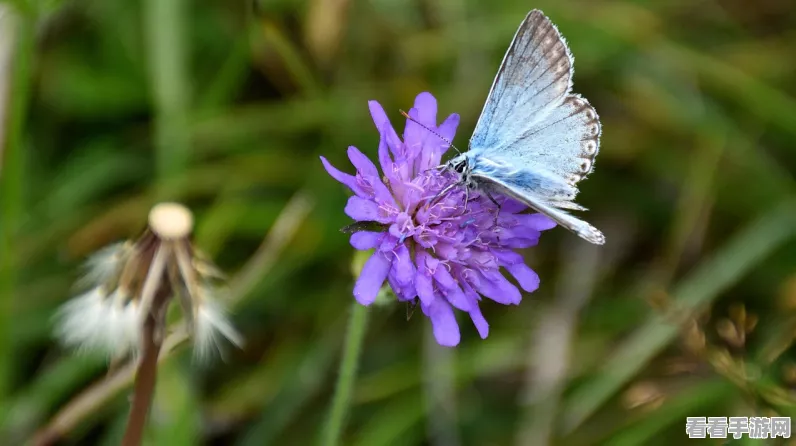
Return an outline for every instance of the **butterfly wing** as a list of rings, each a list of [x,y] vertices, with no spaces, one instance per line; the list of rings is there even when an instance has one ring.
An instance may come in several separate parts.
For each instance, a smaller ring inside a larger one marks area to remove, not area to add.
[[[576,185],[591,172],[598,152],[601,127],[597,113],[587,100],[579,95],[570,93],[572,84],[573,60],[565,41],[553,24],[540,11],[532,11],[522,23],[503,61],[471,141],[470,157],[482,159],[472,164],[479,165],[489,160],[546,178],[556,186],[536,190],[534,195],[557,208],[583,209],[572,202],[578,191]]]
[[[573,58],[565,42],[554,24],[539,10],[533,10],[525,18],[518,29],[505,55],[494,81],[470,142],[471,150],[501,147],[511,143],[537,121],[542,119],[565,99],[572,87]]]
[[[544,185],[547,180],[529,172],[498,168],[491,168],[489,175],[482,175],[475,172],[471,173],[471,177],[482,190],[493,191],[508,196],[525,204],[537,211],[549,217],[559,225],[569,230],[593,244],[601,245],[605,243],[605,238],[601,231],[590,224],[569,214],[561,209],[559,204],[551,202],[536,194],[540,184]]]

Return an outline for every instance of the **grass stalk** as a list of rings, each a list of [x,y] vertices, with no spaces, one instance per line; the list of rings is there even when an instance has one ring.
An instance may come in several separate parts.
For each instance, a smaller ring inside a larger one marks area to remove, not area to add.
[[[347,331],[343,354],[329,416],[323,433],[321,445],[326,446],[335,446],[339,444],[351,401],[354,384],[356,377],[358,364],[366,331],[368,309],[352,300],[352,308]]]
[[[33,56],[35,49],[35,18],[15,13],[7,5],[0,24],[2,28],[0,38],[11,40],[13,49],[9,61],[10,74],[7,101],[0,106],[6,109],[5,118],[5,128],[0,134],[4,135],[4,140],[0,140],[0,401],[7,401],[11,385],[15,356],[12,335],[20,267],[17,252],[17,236],[22,224],[24,212],[24,129],[30,99]],[[0,405],[0,421],[5,419],[5,405]]]

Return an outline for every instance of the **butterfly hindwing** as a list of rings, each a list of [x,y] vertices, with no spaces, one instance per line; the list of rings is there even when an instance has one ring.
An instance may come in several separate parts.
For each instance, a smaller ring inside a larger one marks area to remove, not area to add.
[[[545,190],[538,190],[537,195],[552,201],[573,201],[577,192],[576,185],[593,170],[594,161],[599,151],[599,142],[601,127],[597,113],[587,100],[579,95],[570,95],[542,121],[533,126],[508,145],[499,149],[491,149],[478,153],[481,158],[488,159],[495,157],[502,159],[510,159],[513,166],[517,169],[525,169],[557,180],[570,187],[562,187],[563,194],[550,194]]]
[[[536,189],[520,181],[510,182],[503,181],[500,176],[492,175],[485,178],[473,172],[472,176],[476,182],[480,184],[482,190],[499,193],[515,199],[527,205],[533,209],[549,217],[559,225],[573,232],[591,243],[601,245],[605,243],[605,238],[601,231],[590,224],[569,214],[554,203],[549,202],[535,194]],[[512,177],[509,172],[503,177]]]

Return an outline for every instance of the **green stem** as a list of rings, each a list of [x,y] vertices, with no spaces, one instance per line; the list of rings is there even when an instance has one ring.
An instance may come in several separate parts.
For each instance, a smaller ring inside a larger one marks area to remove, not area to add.
[[[342,360],[327,424],[324,430],[321,445],[326,446],[335,446],[339,444],[347,413],[349,408],[359,360],[366,330],[368,309],[357,302],[353,302],[345,342]]]
[[[0,402],[8,401],[7,395],[10,389],[10,382],[12,378],[13,350],[12,330],[14,305],[19,268],[16,252],[16,237],[21,226],[24,210],[23,202],[24,164],[23,139],[25,119],[27,115],[31,85],[31,70],[33,55],[35,48],[35,20],[31,17],[19,14],[12,17],[5,17],[3,26],[7,26],[13,18],[16,24],[3,31],[3,38],[11,38],[16,42],[11,59],[11,75],[7,92],[8,102],[0,107],[7,106],[5,141],[0,141]],[[4,410],[0,410],[0,416],[4,415]]]
[[[185,54],[183,13],[185,0],[145,0],[144,7],[151,90],[155,114],[155,141],[157,174],[161,186],[160,195],[164,194],[162,187],[164,181],[171,179],[182,172],[190,159],[190,141],[187,116],[190,94]]]

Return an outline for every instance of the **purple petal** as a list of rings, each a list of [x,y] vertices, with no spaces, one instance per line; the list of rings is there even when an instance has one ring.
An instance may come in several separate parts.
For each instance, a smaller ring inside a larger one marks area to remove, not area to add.
[[[428,307],[427,312],[428,316],[431,320],[434,335],[437,342],[442,346],[453,347],[459,344],[460,340],[460,331],[452,308],[445,299],[437,298]]]
[[[416,96],[413,108],[417,109],[418,113],[416,120],[430,128],[436,128],[437,102],[436,98],[430,92],[422,92]]]
[[[351,246],[358,250],[366,250],[375,248],[379,245],[384,234],[380,232],[359,231],[351,235],[350,240]]]
[[[379,205],[373,201],[355,196],[349,197],[349,199],[345,208],[345,213],[354,220],[361,221],[376,221],[382,223],[390,223],[393,219],[384,213],[379,207]]]
[[[355,177],[339,170],[329,163],[325,157],[321,156],[320,158],[327,172],[336,180],[346,186],[356,194],[361,197],[366,197],[367,195],[358,185]]]
[[[449,116],[437,130],[438,136],[432,134],[430,138],[425,139],[426,150],[421,153],[421,160],[418,169],[424,171],[440,165],[442,155],[447,151],[450,146],[459,123],[460,118],[458,114],[453,114]]]
[[[537,245],[540,237],[541,233],[535,230],[526,228],[522,226],[518,226],[514,228],[504,228],[498,233],[493,235],[489,235],[490,241],[498,241],[504,248],[518,249],[531,247]]]
[[[460,282],[464,291],[465,295],[470,302],[470,309],[469,314],[481,338],[484,339],[488,336],[489,330],[489,325],[482,314],[478,304],[479,300],[479,296],[478,295],[469,284],[462,280]]]
[[[382,253],[377,251],[366,262],[354,287],[354,296],[359,303],[366,306],[372,304],[387,276],[391,265],[390,259]]]
[[[347,153],[351,162],[363,176],[379,178],[380,176],[376,167],[367,156],[366,156],[354,146],[349,146]]]
[[[412,119],[407,118],[405,129],[403,135],[407,159],[413,162],[422,152],[424,139],[431,133],[422,127],[418,122],[422,122],[419,116],[419,111],[415,108],[408,110],[408,114]]]
[[[393,263],[393,269],[397,282],[403,287],[412,284],[414,278],[416,274],[415,266],[411,259],[409,250],[403,243],[394,250],[395,257],[396,257]]]
[[[416,255],[416,262],[417,264],[415,282],[419,299],[426,305],[430,305],[436,298],[433,283],[432,274],[429,270],[429,264],[434,260],[429,254],[422,250],[419,250]]]
[[[492,249],[490,252],[497,258],[501,266],[507,266],[516,264],[525,262],[522,256],[516,252],[505,249]]]
[[[527,292],[532,292],[539,288],[540,280],[538,274],[529,267],[523,263],[520,263],[512,265],[506,267],[509,272],[513,275],[518,282],[521,288]]]
[[[379,160],[382,170],[387,178],[392,182],[395,182],[397,177],[394,174],[394,164],[389,152],[385,134],[382,131],[379,145],[378,154]]]
[[[378,171],[372,161],[354,146],[348,147],[348,155],[351,162],[357,169],[360,175],[368,181],[374,192],[376,198],[378,202],[395,204],[395,201],[388,189],[382,181]]]
[[[486,339],[488,335],[489,331],[489,325],[481,312],[479,307],[476,302],[473,306],[469,312],[469,314],[479,334],[482,339]]]
[[[501,213],[506,213],[515,214],[524,210],[528,208],[526,205],[516,200],[512,199],[507,199],[503,201],[501,208]]]
[[[515,216],[523,227],[533,230],[538,231],[548,230],[553,228],[557,225],[553,220],[542,214],[536,213],[534,214],[523,214]]]
[[[452,142],[455,136],[456,131],[460,122],[460,116],[455,113],[447,117],[439,127],[438,129],[438,133],[447,140]]]
[[[481,280],[476,289],[479,293],[499,303],[506,305],[516,305],[520,303],[521,297],[519,290],[498,272],[490,271],[481,272]]]
[[[389,284],[395,293],[399,301],[407,301],[415,298],[417,294],[413,284],[409,284],[408,286],[402,286],[398,284],[395,278],[395,262],[393,262],[393,266],[390,271],[387,278]]]
[[[431,276],[426,273],[423,268],[419,267],[416,274],[415,283],[417,294],[423,304],[428,305],[436,299],[433,287],[433,282]]]
[[[466,312],[470,310],[470,304],[457,282],[444,266],[436,269],[434,276],[435,279],[446,292],[446,298],[453,306],[462,311]]]
[[[385,141],[392,152],[394,156],[399,156],[400,152],[401,141],[391,124],[382,106],[376,101],[369,101],[368,103],[371,115],[376,127],[385,138]]]

